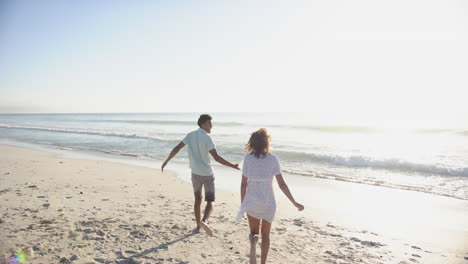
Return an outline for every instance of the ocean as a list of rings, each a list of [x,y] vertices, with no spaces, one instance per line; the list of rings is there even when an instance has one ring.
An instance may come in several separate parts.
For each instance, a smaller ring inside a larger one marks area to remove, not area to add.
[[[349,123],[338,120],[327,120],[319,115],[306,113],[212,113],[213,119],[212,135],[221,156],[234,163],[240,163],[245,152],[244,147],[251,133],[258,128],[266,127],[272,136],[271,149],[281,160],[283,172],[300,177],[309,177],[418,191],[468,200],[468,129],[461,127],[416,128],[400,127],[392,128]],[[0,139],[4,142],[21,142],[53,148],[75,151],[93,151],[140,160],[163,161],[171,150],[188,132],[197,129],[196,123],[199,113],[97,113],[95,114],[0,114]],[[173,161],[179,164],[188,164],[185,148]]]

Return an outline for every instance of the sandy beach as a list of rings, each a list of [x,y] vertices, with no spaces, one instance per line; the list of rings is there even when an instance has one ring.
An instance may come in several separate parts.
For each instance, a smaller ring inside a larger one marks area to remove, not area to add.
[[[28,1],[0,0],[0,264],[252,264],[287,264],[468,264],[468,110],[466,97],[468,84],[468,0],[360,1],[159,1]],[[257,219],[269,221],[260,228]]]
[[[0,263],[189,263],[248,263],[248,229],[247,220],[240,223],[234,222],[239,204],[239,194],[218,190],[215,209],[209,222],[216,232],[212,238],[202,232],[198,234],[191,232],[195,225],[192,209],[193,197],[191,185],[176,177],[174,172],[166,171],[105,161],[64,158],[53,153],[10,146],[0,145]],[[285,203],[281,203],[272,230],[269,263],[468,263],[468,248],[467,243],[447,248],[427,248],[423,245],[393,238],[361,228],[351,228],[341,224],[344,219],[326,223],[314,220],[311,214],[295,212]]]

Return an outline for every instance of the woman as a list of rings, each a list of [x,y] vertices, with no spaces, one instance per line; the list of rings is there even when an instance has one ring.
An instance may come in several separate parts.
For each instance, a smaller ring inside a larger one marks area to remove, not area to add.
[[[280,188],[299,211],[303,210],[304,206],[296,202],[283,178],[279,161],[277,157],[271,154],[269,149],[270,137],[266,129],[262,128],[252,134],[246,146],[247,155],[245,156],[243,161],[241,189],[241,206],[237,217],[237,221],[241,221],[244,214],[246,211],[249,222],[250,230],[249,240],[250,238],[250,263],[256,263],[256,246],[261,225],[261,264],[266,263],[270,242],[269,236],[272,223],[275,217],[276,205],[272,183],[275,176]]]

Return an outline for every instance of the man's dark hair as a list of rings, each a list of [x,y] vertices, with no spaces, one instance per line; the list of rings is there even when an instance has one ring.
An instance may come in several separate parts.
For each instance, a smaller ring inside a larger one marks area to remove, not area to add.
[[[200,115],[200,116],[197,123],[198,123],[198,126],[202,127],[200,126],[206,122],[206,121],[211,120],[212,120],[212,117],[210,115],[206,114],[204,114]]]

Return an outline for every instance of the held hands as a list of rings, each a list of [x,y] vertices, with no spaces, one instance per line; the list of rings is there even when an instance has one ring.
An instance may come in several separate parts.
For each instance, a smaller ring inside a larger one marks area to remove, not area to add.
[[[298,210],[299,211],[303,211],[304,210],[304,206],[303,205],[296,202],[295,201],[294,205]]]

